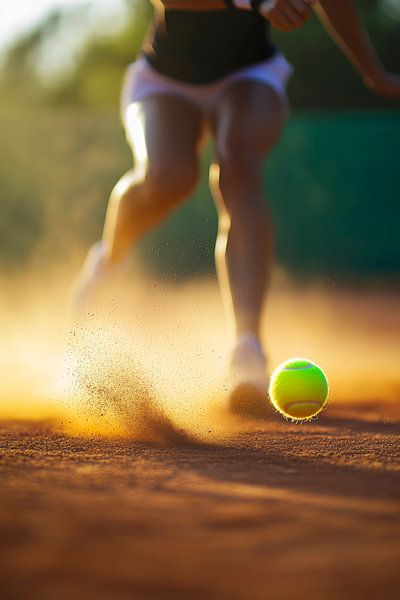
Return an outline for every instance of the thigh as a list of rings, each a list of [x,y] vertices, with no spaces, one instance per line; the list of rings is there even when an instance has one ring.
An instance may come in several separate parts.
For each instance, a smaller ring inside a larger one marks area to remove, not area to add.
[[[278,139],[285,119],[287,110],[285,104],[277,92],[266,84],[254,81],[242,81],[233,84],[227,89],[217,108],[212,115],[212,127],[216,141],[216,147],[217,159],[223,159],[232,155],[244,153],[254,160],[262,160]]]
[[[128,140],[134,156],[135,162],[153,163],[157,164],[168,160],[177,162],[181,159],[196,156],[204,128],[204,119],[202,114],[197,108],[186,101],[174,96],[157,96],[133,103],[126,110],[125,126]]]

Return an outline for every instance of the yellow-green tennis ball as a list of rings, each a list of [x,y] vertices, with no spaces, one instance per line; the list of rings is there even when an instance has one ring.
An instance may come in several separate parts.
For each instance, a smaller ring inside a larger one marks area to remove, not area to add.
[[[309,419],[319,413],[326,405],[328,397],[328,383],[325,375],[321,368],[307,359],[297,358],[287,360],[277,367],[270,380],[269,393],[271,401],[275,408],[286,417],[298,420]]]

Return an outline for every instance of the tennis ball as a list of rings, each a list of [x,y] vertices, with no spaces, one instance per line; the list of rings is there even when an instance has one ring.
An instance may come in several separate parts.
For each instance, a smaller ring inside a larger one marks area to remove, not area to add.
[[[328,395],[328,383],[325,374],[317,365],[306,359],[300,358],[294,358],[286,361],[277,367],[270,380],[269,391],[271,402],[278,411],[285,416],[297,420],[302,420],[309,419],[317,414],[326,406]]]

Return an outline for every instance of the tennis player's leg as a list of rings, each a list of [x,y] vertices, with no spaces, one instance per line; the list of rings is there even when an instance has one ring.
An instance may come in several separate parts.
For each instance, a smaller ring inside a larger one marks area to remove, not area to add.
[[[126,119],[127,138],[131,146],[134,160],[134,168],[126,173],[117,183],[111,194],[108,206],[102,240],[94,245],[89,252],[75,291],[76,304],[83,306],[87,305],[94,291],[107,277],[114,267],[122,261],[136,241],[147,232],[155,227],[178,205],[189,195],[196,185],[198,178],[198,151],[203,129],[203,118],[201,112],[187,101],[171,96],[157,96],[131,105],[127,110]]]
[[[135,167],[121,178],[112,192],[107,212],[103,238],[109,247],[109,258],[111,262],[118,262],[123,258],[137,239],[160,223],[174,208],[187,198],[197,184],[199,171],[198,158],[199,145],[203,128],[203,120],[201,112],[187,101],[171,96],[159,96],[131,105],[128,109],[126,119],[127,135],[132,149]]]
[[[262,311],[270,277],[273,255],[273,230],[262,182],[262,171],[265,158],[279,137],[286,114],[285,104],[277,93],[265,84],[252,81],[234,83],[225,94],[214,115],[216,146],[216,163],[212,166],[210,180],[219,215],[219,228],[216,247],[216,262],[221,292],[235,337],[235,345],[232,355],[231,366],[237,384],[252,384],[264,392],[267,384],[265,359],[260,339],[260,326]]]

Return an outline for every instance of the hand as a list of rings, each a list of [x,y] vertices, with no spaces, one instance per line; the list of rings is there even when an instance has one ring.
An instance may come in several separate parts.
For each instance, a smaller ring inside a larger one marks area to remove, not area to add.
[[[389,98],[400,99],[400,75],[394,74],[384,71],[377,76],[373,78],[369,77],[365,78],[364,81],[367,87],[371,89],[374,92],[385,97]]]
[[[259,10],[260,14],[270,21],[273,26],[278,29],[286,32],[294,30],[302,26],[309,17],[311,12],[311,8],[316,4],[316,0],[265,0],[260,6]]]

